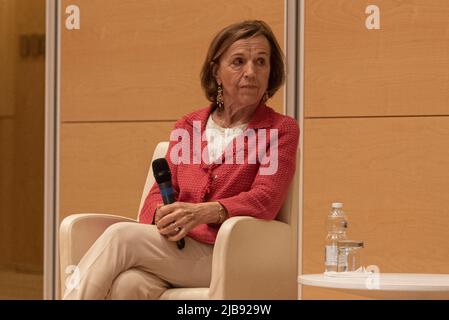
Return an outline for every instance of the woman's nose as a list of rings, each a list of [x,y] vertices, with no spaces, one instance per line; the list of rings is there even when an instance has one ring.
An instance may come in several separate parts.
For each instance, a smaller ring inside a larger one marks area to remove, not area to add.
[[[249,77],[254,76],[255,72],[253,63],[252,62],[248,62],[245,67],[244,73],[245,77]]]

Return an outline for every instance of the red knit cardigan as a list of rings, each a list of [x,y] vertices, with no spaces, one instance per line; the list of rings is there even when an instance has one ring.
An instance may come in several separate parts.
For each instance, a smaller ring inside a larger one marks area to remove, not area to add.
[[[256,110],[246,129],[254,129],[257,135],[258,130],[263,129],[268,132],[272,129],[278,129],[278,166],[276,172],[270,175],[264,175],[260,174],[260,168],[270,166],[264,162],[260,164],[258,159],[256,164],[247,161],[247,153],[248,141],[244,142],[245,152],[244,164],[231,163],[225,163],[225,154],[222,155],[222,164],[210,163],[207,158],[199,164],[193,163],[193,138],[191,143],[189,164],[180,163],[176,165],[172,162],[169,156],[172,148],[180,141],[170,141],[166,158],[171,170],[173,187],[177,201],[183,202],[196,203],[218,201],[226,208],[229,217],[238,216],[250,216],[267,220],[274,219],[280,209],[287,194],[287,190],[294,174],[296,161],[296,152],[299,136],[299,127],[294,119],[276,112],[262,103]],[[213,109],[209,106],[191,113],[185,116],[176,122],[175,127],[184,129],[193,137],[193,131],[199,126],[194,126],[193,121],[201,121],[201,135],[204,132],[208,118]],[[139,216],[139,223],[151,224],[154,216],[157,205],[163,203],[157,183],[154,183],[145,201]],[[214,244],[220,225],[214,224],[202,224],[192,229],[187,235],[203,243]],[[233,148],[233,157],[236,153],[237,144],[235,140],[227,146]],[[207,146],[207,141],[201,141],[201,153]],[[269,150],[270,139],[268,133],[265,150]],[[271,152],[267,152],[268,158]]]

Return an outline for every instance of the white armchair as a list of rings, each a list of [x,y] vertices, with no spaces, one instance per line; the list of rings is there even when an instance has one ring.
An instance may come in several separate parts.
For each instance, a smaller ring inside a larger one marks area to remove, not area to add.
[[[295,178],[283,206],[275,221],[266,221],[250,217],[243,216],[230,218],[224,222],[218,233],[213,253],[212,264],[211,282],[209,288],[176,288],[168,289],[161,295],[160,299],[175,299],[184,300],[207,299],[297,299],[297,209],[293,201],[293,193],[297,194],[297,182]],[[123,221],[137,222],[137,220],[111,215],[95,213],[69,215],[63,220],[60,226],[60,259],[61,291],[64,291],[67,274],[64,272],[68,266],[77,264],[88,249],[107,227],[115,223]],[[139,212],[143,205],[145,198],[154,182],[151,164],[139,207]],[[165,156],[168,146],[168,142],[162,142],[157,145],[152,160]]]

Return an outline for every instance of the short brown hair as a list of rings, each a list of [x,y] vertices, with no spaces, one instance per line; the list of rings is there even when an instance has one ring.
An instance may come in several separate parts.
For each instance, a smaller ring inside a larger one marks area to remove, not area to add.
[[[252,37],[261,35],[265,36],[269,43],[271,48],[270,59],[270,72],[267,91],[268,97],[272,97],[275,93],[283,84],[285,80],[285,76],[284,57],[279,45],[270,27],[265,22],[258,20],[249,20],[229,25],[216,34],[209,47],[206,58],[203,65],[201,73],[201,84],[208,100],[213,102],[216,107],[217,84],[215,77],[216,71],[221,57],[226,50],[235,42],[241,39],[247,39]]]

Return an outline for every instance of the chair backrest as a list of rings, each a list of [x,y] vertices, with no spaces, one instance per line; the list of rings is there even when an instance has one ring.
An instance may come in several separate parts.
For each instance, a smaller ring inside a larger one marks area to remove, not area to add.
[[[276,218],[276,220],[290,224],[290,225],[296,221],[292,221],[292,208],[293,202],[295,185],[298,183],[294,180],[289,187],[287,196]],[[141,198],[138,214],[138,217],[142,208],[147,195],[155,181],[153,174],[152,165],[150,164],[144,188]],[[169,143],[168,141],[162,141],[164,142],[159,142],[154,151],[151,164],[155,159],[165,157],[168,149]],[[297,155],[297,164],[299,161],[299,149]],[[299,173],[297,171],[296,175]]]
[[[139,209],[137,214],[139,219],[139,216],[144,203],[147,195],[153,185],[155,181],[152,168],[152,162],[156,159],[165,157],[168,149],[169,143],[168,141],[162,141],[164,142],[159,142],[155,149],[149,168],[146,180],[141,198]]]
[[[291,220],[293,196],[293,181],[288,190],[288,193],[280,210],[277,216],[276,215],[276,220],[289,224],[291,224]]]
[[[297,200],[295,196],[299,194],[299,176],[300,150],[298,147],[296,154],[296,167],[295,174],[288,189],[288,193],[280,210],[276,218],[276,220],[289,224],[291,226],[296,226],[298,216],[293,214],[293,213],[298,211],[296,200]]]

